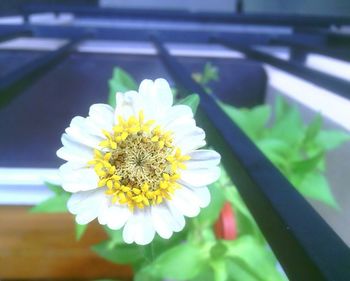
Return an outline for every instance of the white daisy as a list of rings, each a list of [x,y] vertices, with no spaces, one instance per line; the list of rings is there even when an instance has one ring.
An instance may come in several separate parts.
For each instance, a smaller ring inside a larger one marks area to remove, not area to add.
[[[170,238],[173,232],[181,231],[185,224],[184,216],[191,217],[197,216],[202,208],[206,207],[210,201],[210,195],[207,186],[218,179],[220,172],[219,166],[220,156],[216,151],[201,149],[205,144],[205,132],[196,125],[191,108],[185,105],[173,105],[173,98],[168,82],[162,78],[154,81],[145,80],[141,83],[139,90],[116,94],[117,105],[115,109],[105,104],[95,104],[90,107],[89,116],[85,118],[78,116],[73,118],[70,125],[62,136],[63,147],[57,151],[57,156],[68,161],[60,167],[63,188],[67,191],[73,193],[68,202],[68,210],[75,215],[77,224],[86,224],[97,218],[99,223],[115,230],[123,228],[123,238],[126,243],[149,244],[157,233],[164,239]]]

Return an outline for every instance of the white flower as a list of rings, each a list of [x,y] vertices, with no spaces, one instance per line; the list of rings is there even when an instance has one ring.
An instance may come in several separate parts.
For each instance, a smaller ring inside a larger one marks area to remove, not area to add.
[[[63,188],[67,191],[73,193],[68,202],[68,210],[75,215],[77,224],[86,224],[97,218],[99,223],[115,230],[123,228],[123,238],[126,243],[149,244],[157,233],[164,239],[170,238],[173,232],[179,232],[184,228],[185,222],[184,216],[191,217],[197,216],[202,208],[206,207],[210,201],[210,195],[207,186],[218,179],[220,172],[219,168],[220,156],[216,151],[199,149],[205,145],[205,132],[196,125],[191,108],[185,105],[173,105],[173,97],[167,81],[163,79],[145,80],[141,83],[139,90],[116,94],[117,105],[115,109],[105,104],[95,104],[90,107],[89,116],[85,118],[78,116],[73,118],[70,125],[62,136],[63,147],[57,151],[57,155],[68,162],[59,167]]]

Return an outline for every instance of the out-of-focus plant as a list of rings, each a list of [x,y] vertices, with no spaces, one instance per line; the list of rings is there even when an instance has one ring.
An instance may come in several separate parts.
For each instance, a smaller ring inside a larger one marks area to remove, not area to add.
[[[348,134],[344,132],[335,130],[322,130],[323,121],[321,115],[317,115],[309,124],[303,124],[300,113],[296,107],[289,105],[286,101],[281,98],[277,98],[273,109],[270,105],[265,105],[257,106],[252,109],[238,109],[227,104],[219,103],[223,109],[228,115],[253,141],[262,151],[297,189],[303,195],[308,198],[322,202],[334,208],[338,208],[338,204],[332,194],[331,189],[324,173],[326,168],[326,155],[327,151],[332,150],[350,139]]]
[[[249,211],[243,202],[236,188],[223,168],[220,179],[209,187],[212,199],[210,205],[195,218],[190,219],[183,231],[174,235],[167,241],[156,236],[151,245],[142,246],[134,244],[129,245],[124,243],[121,232],[104,228],[109,238],[99,244],[92,246],[92,250],[105,259],[115,263],[130,265],[134,271],[134,280],[141,281],[173,280],[216,281],[279,281],[286,280],[285,275],[278,270],[277,261],[266,242]],[[277,100],[274,110],[275,119],[271,122],[272,108],[267,105],[259,106],[252,109],[238,109],[226,104],[220,103],[225,112],[229,115],[296,187],[306,197],[318,200],[334,207],[338,207],[324,175],[325,165],[325,153],[350,138],[342,132],[321,130],[322,119],[319,115],[308,126],[302,123],[298,110],[281,100]],[[47,185],[54,193],[53,197],[33,208],[33,212],[65,212],[69,195],[60,186]],[[116,68],[109,83],[110,89],[109,103],[115,106],[114,93],[136,88],[136,84],[131,76],[119,68]],[[236,229],[234,235],[226,236],[213,230],[218,223],[218,218],[234,209],[229,216],[234,219]],[[204,85],[217,78],[217,71],[213,74],[212,65],[207,63],[202,74],[195,76],[197,81]],[[199,102],[198,95],[192,94],[180,102],[188,104],[195,113]],[[77,225],[76,230],[77,240],[83,235],[87,227]],[[232,208],[222,208],[229,203]]]
[[[212,90],[209,86],[210,82],[218,81],[219,79],[219,69],[210,62],[207,62],[204,67],[203,71],[201,72],[196,72],[192,74],[192,78],[203,87],[205,91],[209,94],[212,94]]]

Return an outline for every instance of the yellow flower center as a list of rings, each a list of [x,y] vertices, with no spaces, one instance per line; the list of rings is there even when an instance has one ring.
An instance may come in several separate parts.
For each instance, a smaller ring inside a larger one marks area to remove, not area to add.
[[[182,155],[181,150],[173,145],[173,138],[171,132],[162,130],[159,126],[154,126],[155,120],[145,122],[143,112],[140,111],[138,117],[132,116],[126,121],[120,115],[118,118],[118,124],[113,127],[113,132],[102,131],[106,139],[100,142],[101,150],[95,150],[94,155],[94,159],[88,162],[88,166],[93,166],[96,173],[99,177],[98,187],[107,187],[106,194],[112,196],[112,203],[127,204],[132,211],[135,207],[141,208],[162,203],[165,199],[170,200],[175,189],[180,186],[175,182],[180,178],[180,169],[185,169],[186,167],[183,162],[191,158],[187,155]]]

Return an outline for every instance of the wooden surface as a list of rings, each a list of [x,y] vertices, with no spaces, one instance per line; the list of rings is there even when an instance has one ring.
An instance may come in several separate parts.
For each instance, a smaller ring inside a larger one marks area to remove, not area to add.
[[[107,238],[101,227],[95,223],[89,225],[88,229],[81,241],[77,242],[75,239],[73,217],[68,214],[36,214],[28,213],[28,208],[24,207],[0,207],[0,280],[9,279],[30,279],[34,280],[43,279],[67,279],[65,280],[77,279],[92,280],[102,278],[110,278],[124,280],[130,280],[132,275],[130,268],[114,264],[101,259],[90,250],[90,246]]]

